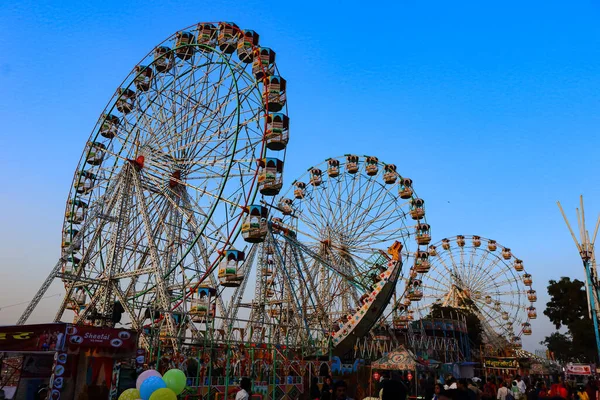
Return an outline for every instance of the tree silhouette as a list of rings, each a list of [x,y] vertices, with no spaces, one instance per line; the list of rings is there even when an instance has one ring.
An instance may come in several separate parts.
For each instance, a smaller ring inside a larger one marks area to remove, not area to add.
[[[593,322],[589,317],[585,283],[576,279],[572,280],[568,277],[561,277],[560,281],[550,280],[547,289],[551,299],[546,305],[544,313],[555,326],[557,330],[567,328],[567,333],[555,332],[548,336],[540,343],[547,346],[548,350],[553,353],[556,359],[564,361],[596,362],[596,346]]]

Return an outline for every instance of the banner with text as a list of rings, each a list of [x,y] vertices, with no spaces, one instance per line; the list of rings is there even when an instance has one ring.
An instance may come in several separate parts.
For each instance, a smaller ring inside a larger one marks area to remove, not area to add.
[[[492,369],[513,369],[515,370],[519,368],[519,364],[516,358],[489,357],[484,359],[484,367]]]

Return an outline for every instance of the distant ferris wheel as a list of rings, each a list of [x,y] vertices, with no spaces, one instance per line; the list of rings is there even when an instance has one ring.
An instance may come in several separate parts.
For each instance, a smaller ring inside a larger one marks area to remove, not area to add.
[[[532,288],[533,280],[532,275],[526,272],[523,261],[515,257],[509,248],[499,245],[496,241],[478,236],[458,236],[445,239],[429,247],[415,263],[406,282],[404,313],[400,318],[407,320],[427,316],[434,304],[468,310],[476,314],[482,322],[486,340],[491,344],[500,345],[508,340],[517,348],[521,348],[521,335],[532,335],[530,320],[537,318],[537,311],[534,305],[537,299],[536,291]]]

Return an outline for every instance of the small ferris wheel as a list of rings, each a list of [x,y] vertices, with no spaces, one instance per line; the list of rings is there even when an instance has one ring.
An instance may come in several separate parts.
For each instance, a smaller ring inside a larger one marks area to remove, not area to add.
[[[417,317],[425,317],[430,313],[433,305],[467,310],[478,316],[481,321],[486,341],[495,346],[508,345],[507,340],[516,348],[521,348],[521,335],[531,335],[532,331],[530,320],[537,319],[537,311],[534,305],[537,299],[536,291],[532,288],[533,280],[532,275],[525,270],[523,261],[515,257],[510,248],[502,246],[495,241],[477,236],[458,236],[446,238],[428,248],[414,264],[406,281],[405,302],[402,306],[403,315],[399,317],[405,321]]]

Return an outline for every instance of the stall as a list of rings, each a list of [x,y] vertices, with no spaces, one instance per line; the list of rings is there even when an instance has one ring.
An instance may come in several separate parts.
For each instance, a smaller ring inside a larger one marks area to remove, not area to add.
[[[10,360],[12,368],[2,368],[2,382],[12,382],[12,387],[6,387],[5,394],[9,398],[21,400],[38,399],[43,392],[48,392],[48,397],[54,400],[65,399],[105,400],[116,397],[119,377],[120,360],[135,357],[137,342],[137,333],[129,330],[75,325],[63,323],[10,326],[0,327],[0,349],[3,365]]]

